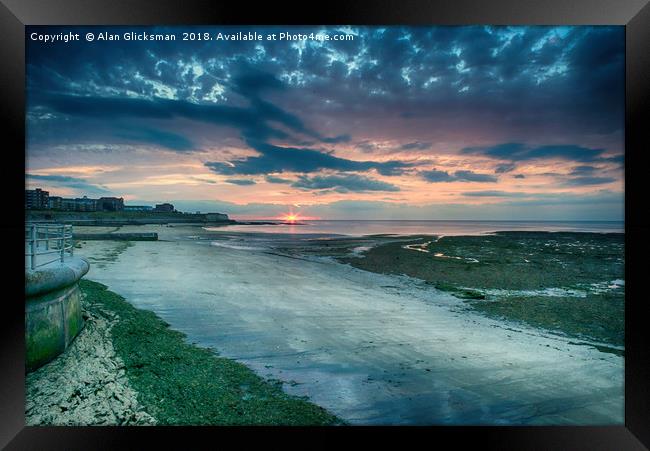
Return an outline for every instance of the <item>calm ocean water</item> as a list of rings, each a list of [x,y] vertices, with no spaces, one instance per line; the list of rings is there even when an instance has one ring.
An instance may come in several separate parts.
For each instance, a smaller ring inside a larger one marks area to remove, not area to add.
[[[236,225],[214,228],[219,231],[246,232],[256,232],[279,234],[315,234],[359,236],[377,234],[412,235],[417,234],[472,235],[502,231],[560,231],[608,233],[615,232],[624,233],[624,221],[480,221],[458,220],[309,220],[293,225]]]

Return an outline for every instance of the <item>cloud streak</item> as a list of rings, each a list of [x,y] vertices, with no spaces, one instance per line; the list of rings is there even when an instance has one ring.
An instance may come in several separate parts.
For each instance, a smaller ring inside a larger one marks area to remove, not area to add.
[[[247,186],[254,185],[257,183],[253,180],[247,179],[226,179],[225,182],[231,184],[242,186]]]
[[[457,171],[452,174],[446,171],[442,171],[434,169],[429,171],[421,171],[420,174],[423,179],[431,183],[450,182],[462,181],[471,182],[496,183],[498,179],[494,176],[487,174],[476,173],[468,170],[461,170]]]
[[[579,162],[594,162],[609,161],[608,158],[604,157],[605,149],[593,148],[588,148],[576,145],[558,145],[530,146],[520,143],[505,143],[487,147],[468,147],[461,150],[462,154],[476,154],[502,160],[512,160],[513,162],[534,160],[541,159],[561,159]],[[497,168],[509,168],[511,165],[502,166]]]
[[[110,194],[110,191],[102,186],[90,183],[84,179],[75,177],[60,175],[26,174],[26,178],[29,180],[51,183],[57,186],[81,190],[89,193],[101,195],[106,195]],[[51,193],[51,195],[56,195],[55,193]]]
[[[342,158],[310,148],[283,147],[270,144],[265,142],[248,140],[249,146],[260,153],[260,156],[247,157],[226,162],[206,162],[205,166],[215,173],[229,175],[252,175],[287,172],[310,173],[326,169],[342,171],[364,171],[375,170],[383,175],[398,175],[411,165],[407,163],[395,160],[386,162],[366,161],[359,161]]]
[[[320,176],[310,177],[302,176],[295,182],[291,186],[302,189],[312,190],[331,189],[339,193],[356,192],[381,191],[386,191],[395,192],[400,190],[397,186],[384,182],[357,175],[335,175],[331,176]]]

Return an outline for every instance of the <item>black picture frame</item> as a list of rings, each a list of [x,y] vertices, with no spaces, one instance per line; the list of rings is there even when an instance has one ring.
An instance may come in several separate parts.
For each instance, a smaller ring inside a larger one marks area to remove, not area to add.
[[[510,0],[437,2],[424,0],[362,0],[350,1],[258,3],[191,0],[0,0],[0,96],[2,103],[0,114],[7,131],[4,137],[2,177],[5,215],[1,227],[5,243],[3,283],[5,290],[2,305],[0,399],[0,446],[11,449],[126,449],[138,447],[133,440],[150,445],[152,441],[169,444],[179,440],[187,445],[187,437],[219,447],[225,429],[162,427],[116,428],[80,427],[24,427],[24,305],[20,266],[13,260],[19,258],[21,228],[24,224],[23,194],[25,162],[25,25],[130,25],[269,24],[415,24],[426,25],[507,24],[534,25],[624,25],[626,29],[625,216],[626,294],[625,427],[436,427],[414,428],[330,428],[319,444],[336,443],[342,435],[362,431],[378,439],[395,431],[417,435],[431,444],[445,438],[461,444],[470,440],[483,446],[501,449],[579,449],[598,450],[645,449],[650,446],[650,352],[647,322],[649,318],[643,282],[646,277],[643,260],[648,258],[650,225],[644,217],[648,209],[645,189],[650,143],[646,118],[650,103],[650,5],[647,0]],[[255,435],[289,432],[284,428],[236,428],[227,431],[240,433],[240,445],[251,443]]]

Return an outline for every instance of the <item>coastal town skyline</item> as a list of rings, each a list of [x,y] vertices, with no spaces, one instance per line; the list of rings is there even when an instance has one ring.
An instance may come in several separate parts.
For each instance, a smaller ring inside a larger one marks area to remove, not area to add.
[[[151,204],[165,199],[184,211],[217,211],[241,218],[276,218],[291,209],[304,217],[330,219],[454,219],[623,220],[624,191],[624,29],[620,27],[475,27],[289,27],[297,33],[352,35],[352,40],[331,41],[177,42],[58,42],[27,41],[27,188],[41,187],[68,197],[117,196],[132,204]],[[269,27],[197,27],[197,33],[254,31],[263,36],[280,29]],[[54,32],[129,31],[124,27],[47,27]],[[177,28],[156,28],[151,32],[177,32]]]

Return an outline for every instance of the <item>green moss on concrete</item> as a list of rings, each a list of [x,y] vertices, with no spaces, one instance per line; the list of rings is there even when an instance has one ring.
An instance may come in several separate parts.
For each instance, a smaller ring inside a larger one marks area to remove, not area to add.
[[[26,367],[29,371],[49,361],[61,353],[64,349],[64,334],[63,325],[60,317],[61,313],[59,304],[45,305],[43,309],[33,311],[25,318],[26,344]]]
[[[26,361],[26,368],[30,371],[50,361],[62,352],[76,337],[83,327],[83,320],[81,308],[81,293],[77,284],[75,284],[37,296],[26,298],[25,321]]]
[[[64,301],[65,305],[66,321],[67,328],[66,345],[69,345],[83,328],[83,320],[81,308],[81,292],[77,285],[70,293]]]
[[[290,396],[283,392],[281,385],[264,380],[244,365],[232,360],[218,357],[212,351],[187,344],[184,334],[170,329],[167,324],[151,312],[135,308],[118,295],[108,290],[105,285],[83,279],[80,285],[87,298],[84,305],[96,314],[113,316],[118,315],[119,319],[112,329],[113,342],[116,352],[125,363],[127,375],[132,386],[138,393],[138,399],[148,413],[155,417],[161,425],[327,425],[342,423],[337,418],[323,409],[303,399]]]

